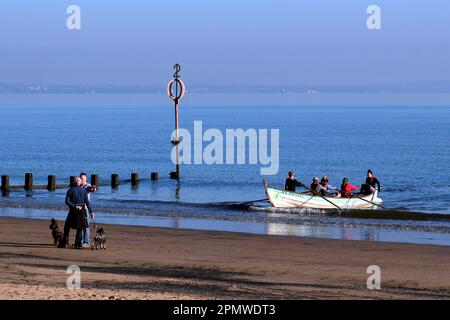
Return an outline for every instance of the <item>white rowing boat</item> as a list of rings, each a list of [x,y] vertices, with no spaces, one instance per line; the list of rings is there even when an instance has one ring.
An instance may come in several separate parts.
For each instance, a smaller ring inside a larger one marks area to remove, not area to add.
[[[325,197],[314,195],[309,192],[299,193],[301,192],[293,192],[271,187],[270,188],[264,179],[264,185],[266,193],[272,206],[278,208],[304,208],[327,209],[369,209],[376,208],[377,204],[381,206],[382,200],[378,196],[378,191],[376,191],[372,194],[363,196],[361,197],[355,196],[351,198],[335,197]]]

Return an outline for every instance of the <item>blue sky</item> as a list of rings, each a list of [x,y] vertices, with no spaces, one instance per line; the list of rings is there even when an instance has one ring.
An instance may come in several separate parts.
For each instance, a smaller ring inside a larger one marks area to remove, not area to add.
[[[172,72],[171,67],[176,61],[182,65],[182,75],[190,84],[247,85],[363,85],[450,80],[450,0],[421,1],[417,0],[316,0],[312,1],[280,0],[239,1],[235,0],[198,1],[129,0],[125,1],[83,0],[1,0],[0,8],[0,82],[15,82],[57,84],[155,84],[166,83]],[[66,27],[66,9],[71,3],[81,6],[82,30],[69,31]],[[382,30],[369,31],[366,26],[367,8],[371,3],[381,7]]]

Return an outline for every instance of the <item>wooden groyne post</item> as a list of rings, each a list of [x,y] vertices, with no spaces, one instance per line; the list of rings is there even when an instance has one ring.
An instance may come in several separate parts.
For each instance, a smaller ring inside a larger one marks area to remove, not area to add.
[[[2,175],[1,180],[1,188],[2,196],[7,196],[10,190],[10,181],[9,176],[5,175]]]
[[[24,189],[27,191],[32,191],[33,187],[33,174],[31,173],[26,173],[25,176],[25,182]]]
[[[111,177],[111,188],[113,189],[117,189],[119,185],[119,175],[117,174],[112,174]]]
[[[93,185],[97,187],[98,190],[99,184],[99,176],[95,174],[92,174],[91,177],[91,185]]]
[[[55,191],[56,189],[56,176],[54,175],[48,175],[48,179],[47,188],[48,191]]]
[[[139,182],[139,173],[132,173],[131,176],[131,185],[133,186],[137,186]]]

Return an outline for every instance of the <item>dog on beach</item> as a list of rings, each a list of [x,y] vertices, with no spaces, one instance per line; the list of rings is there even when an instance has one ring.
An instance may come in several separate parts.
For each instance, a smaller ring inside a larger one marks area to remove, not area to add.
[[[57,221],[53,218],[52,217],[51,222],[49,228],[51,231],[55,247],[56,246],[58,246],[61,241],[62,243],[63,237],[63,233],[59,228]]]
[[[92,250],[103,249],[107,250],[106,249],[106,245],[107,239],[103,227],[99,227],[101,228],[95,228],[96,230],[96,234],[93,240],[91,247]]]

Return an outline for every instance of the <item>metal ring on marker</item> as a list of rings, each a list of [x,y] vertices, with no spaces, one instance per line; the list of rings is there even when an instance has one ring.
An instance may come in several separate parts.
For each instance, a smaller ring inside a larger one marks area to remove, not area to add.
[[[180,79],[176,78],[171,80],[170,80],[167,87],[167,93],[172,100],[179,100],[184,96],[185,90],[185,85],[183,81]],[[181,89],[177,96],[172,93],[172,87],[175,82],[177,86],[179,84]]]

